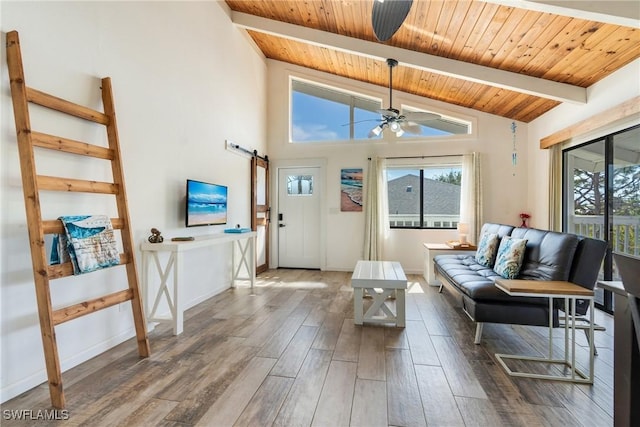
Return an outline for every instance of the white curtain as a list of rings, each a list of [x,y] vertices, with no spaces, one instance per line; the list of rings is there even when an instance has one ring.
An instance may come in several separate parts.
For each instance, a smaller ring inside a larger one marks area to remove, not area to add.
[[[462,167],[462,179],[461,192],[460,215],[460,222],[465,223],[469,225],[469,241],[474,244],[477,243],[477,237],[483,223],[483,219],[482,215],[483,209],[482,184],[481,176],[480,159],[479,153],[463,154]]]
[[[389,233],[388,199],[386,173],[386,160],[383,158],[372,158],[369,163],[369,168],[365,185],[365,227],[364,260],[383,260],[384,241],[388,237]]]

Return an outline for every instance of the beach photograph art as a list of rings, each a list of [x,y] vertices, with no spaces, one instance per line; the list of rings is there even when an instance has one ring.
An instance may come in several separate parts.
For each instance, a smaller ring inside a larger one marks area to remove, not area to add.
[[[341,169],[341,212],[362,212],[363,198],[363,194],[362,190],[363,186],[363,168],[351,168],[349,169]]]

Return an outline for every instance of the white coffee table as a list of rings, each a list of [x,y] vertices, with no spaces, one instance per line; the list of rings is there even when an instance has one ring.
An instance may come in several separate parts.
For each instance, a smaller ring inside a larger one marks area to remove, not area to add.
[[[405,291],[407,287],[407,279],[399,262],[383,261],[365,261],[361,260],[357,262],[352,277],[352,286],[354,290],[354,323],[360,325],[364,322],[371,323],[395,323],[397,327],[405,327]],[[394,314],[385,302],[395,291],[396,297],[396,313]],[[366,293],[373,297],[373,303],[364,314],[364,302],[363,298]],[[380,311],[384,312],[382,316],[376,314]]]

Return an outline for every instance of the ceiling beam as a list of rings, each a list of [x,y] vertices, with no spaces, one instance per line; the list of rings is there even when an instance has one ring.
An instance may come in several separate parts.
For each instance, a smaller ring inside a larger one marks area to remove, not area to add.
[[[289,39],[313,45],[383,61],[387,58],[394,58],[405,66],[514,91],[563,102],[582,104],[587,102],[587,93],[585,88],[524,75],[470,63],[441,57],[332,33],[233,11],[231,17],[234,24],[242,28]]]
[[[610,24],[636,28],[640,28],[640,5],[638,0],[622,0],[590,1],[574,0],[570,1],[564,0],[483,0],[483,1],[511,7],[571,17]]]

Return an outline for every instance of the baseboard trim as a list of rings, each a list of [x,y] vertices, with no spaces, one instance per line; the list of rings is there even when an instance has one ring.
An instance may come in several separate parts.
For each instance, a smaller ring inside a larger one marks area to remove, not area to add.
[[[80,353],[61,361],[60,366],[62,373],[81,364],[102,353],[126,341],[135,336],[135,329],[132,327],[104,341],[86,349]],[[0,403],[3,403],[19,395],[40,385],[46,386],[47,380],[46,370],[42,369],[23,379],[13,384],[8,385],[0,389]]]

